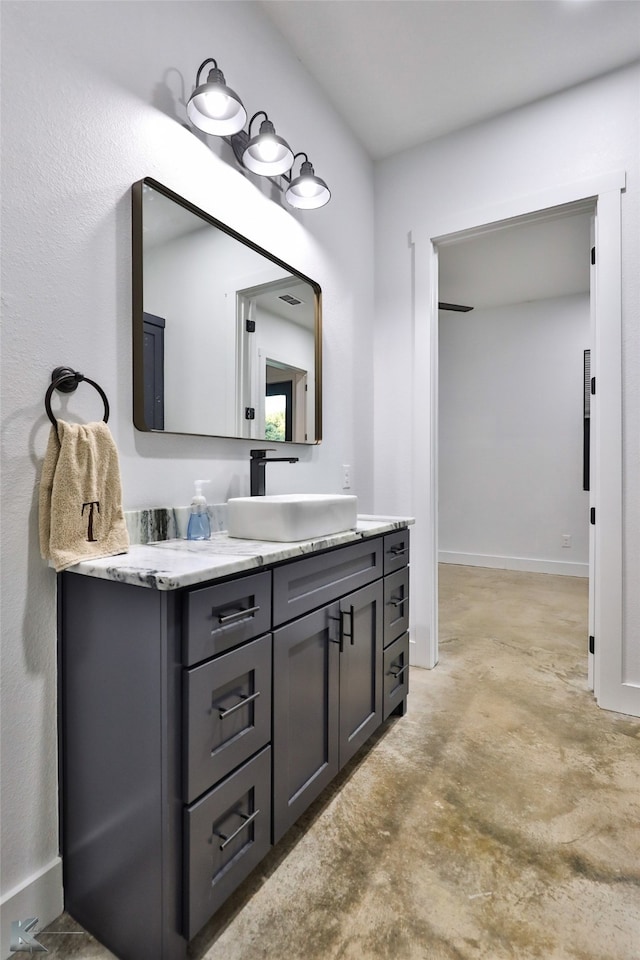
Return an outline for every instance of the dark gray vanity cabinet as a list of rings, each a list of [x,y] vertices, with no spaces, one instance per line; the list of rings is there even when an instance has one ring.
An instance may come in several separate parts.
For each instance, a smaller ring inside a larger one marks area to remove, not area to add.
[[[122,960],[184,960],[189,941],[391,712],[404,713],[408,686],[408,531],[400,530],[207,584],[166,591],[68,573],[59,576],[59,629],[61,832],[66,910]]]

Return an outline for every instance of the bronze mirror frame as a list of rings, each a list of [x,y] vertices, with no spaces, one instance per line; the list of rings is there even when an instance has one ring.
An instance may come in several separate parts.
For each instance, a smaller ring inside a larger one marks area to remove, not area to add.
[[[132,313],[133,355],[133,420],[135,428],[141,432],[174,435],[203,436],[283,444],[318,445],[322,440],[322,292],[319,284],[279,258],[151,177],[146,177],[132,185],[132,279],[133,309]],[[312,440],[275,440],[252,436],[239,436],[235,434],[189,432],[180,430],[166,430],[147,426],[145,418],[144,358],[144,250],[143,201],[144,189],[147,185],[215,228],[242,244],[312,288],[315,298],[314,370],[315,378],[314,408],[315,436]]]

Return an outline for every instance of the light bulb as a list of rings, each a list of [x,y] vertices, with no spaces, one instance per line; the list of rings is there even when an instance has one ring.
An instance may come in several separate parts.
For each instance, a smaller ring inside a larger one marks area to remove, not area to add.
[[[277,158],[279,151],[279,145],[270,137],[261,137],[257,146],[261,159],[265,162],[272,162]]]
[[[205,93],[202,97],[203,106],[211,118],[222,119],[227,116],[230,106],[230,98],[219,91]]]
[[[311,197],[319,193],[321,189],[318,184],[309,178],[303,178],[298,182],[297,188],[299,195],[305,197]]]

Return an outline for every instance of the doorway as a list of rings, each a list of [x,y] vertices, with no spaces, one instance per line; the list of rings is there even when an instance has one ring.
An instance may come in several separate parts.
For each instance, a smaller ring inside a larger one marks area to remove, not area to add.
[[[438,659],[437,561],[438,557],[438,427],[438,249],[441,244],[475,232],[485,232],[504,222],[525,217],[539,219],[577,202],[596,205],[595,245],[596,249],[594,330],[592,338],[592,371],[598,383],[592,414],[592,480],[598,532],[595,547],[594,604],[594,691],[600,707],[640,716],[640,686],[626,676],[622,622],[622,527],[621,264],[621,191],[625,185],[625,172],[614,172],[581,182],[552,188],[544,193],[503,201],[487,209],[469,213],[464,210],[411,235],[414,261],[413,288],[413,409],[421,413],[413,419],[413,514],[417,522],[412,551],[412,578],[416,586],[412,608],[412,662],[419,666],[434,667]]]
[[[574,586],[584,598],[584,629],[577,625],[583,640],[587,676],[589,548],[589,491],[584,489],[584,357],[591,344],[590,291],[592,224],[596,202],[547,213],[544,218],[506,221],[482,232],[438,244],[439,331],[438,514],[439,609],[457,577],[488,585],[489,593],[507,584],[530,581],[535,594],[538,574],[583,578]],[[440,636],[450,635],[451,623],[440,623]]]
[[[270,381],[267,375],[265,402],[265,440],[291,441],[293,437],[292,427],[293,385],[292,380]],[[269,373],[269,365],[267,365],[267,374]]]
[[[307,285],[290,275],[277,280],[236,291],[237,394],[236,401],[236,418],[239,436],[268,441],[308,442],[317,436],[317,406],[316,353],[317,347],[316,300],[308,298]]]

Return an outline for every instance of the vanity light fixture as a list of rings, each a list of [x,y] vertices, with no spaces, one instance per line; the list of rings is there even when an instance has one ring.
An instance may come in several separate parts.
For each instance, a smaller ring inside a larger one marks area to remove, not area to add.
[[[214,58],[208,58],[199,67],[196,77],[196,87],[187,104],[187,115],[194,125],[207,133],[223,137],[231,147],[239,164],[254,173],[269,178],[283,177],[284,185],[276,179],[271,180],[277,188],[285,191],[285,198],[291,206],[300,209],[316,209],[328,203],[331,198],[331,193],[325,181],[317,176],[305,152],[294,153],[288,143],[276,133],[274,125],[265,111],[261,110],[253,114],[245,131],[247,113],[239,96],[226,85],[225,79]],[[206,83],[200,83],[201,73],[207,64],[212,64]],[[303,157],[298,176],[294,177],[292,168],[298,157]],[[257,134],[252,136],[253,124],[259,117],[263,118]]]
[[[215,59],[209,57],[199,67],[196,78],[196,87],[187,104],[187,115],[193,124],[207,133],[219,136],[229,136],[242,130],[248,117],[240,97],[226,85],[225,78]],[[200,77],[203,69],[209,63],[213,64],[205,83],[200,84]]]
[[[254,173],[265,176],[274,176],[286,173],[291,167],[294,161],[293,152],[285,140],[277,135],[273,124],[263,110],[254,114],[249,123],[248,132],[249,141],[242,155],[242,164]],[[260,114],[264,116],[257,136],[251,137],[251,131],[253,123]]]
[[[285,198],[291,206],[301,209],[315,209],[325,205],[331,198],[331,193],[325,181],[315,175],[313,166],[309,161],[306,153],[300,152],[294,156],[294,162],[299,157],[305,157],[301,165],[299,175],[290,182],[285,193]]]

